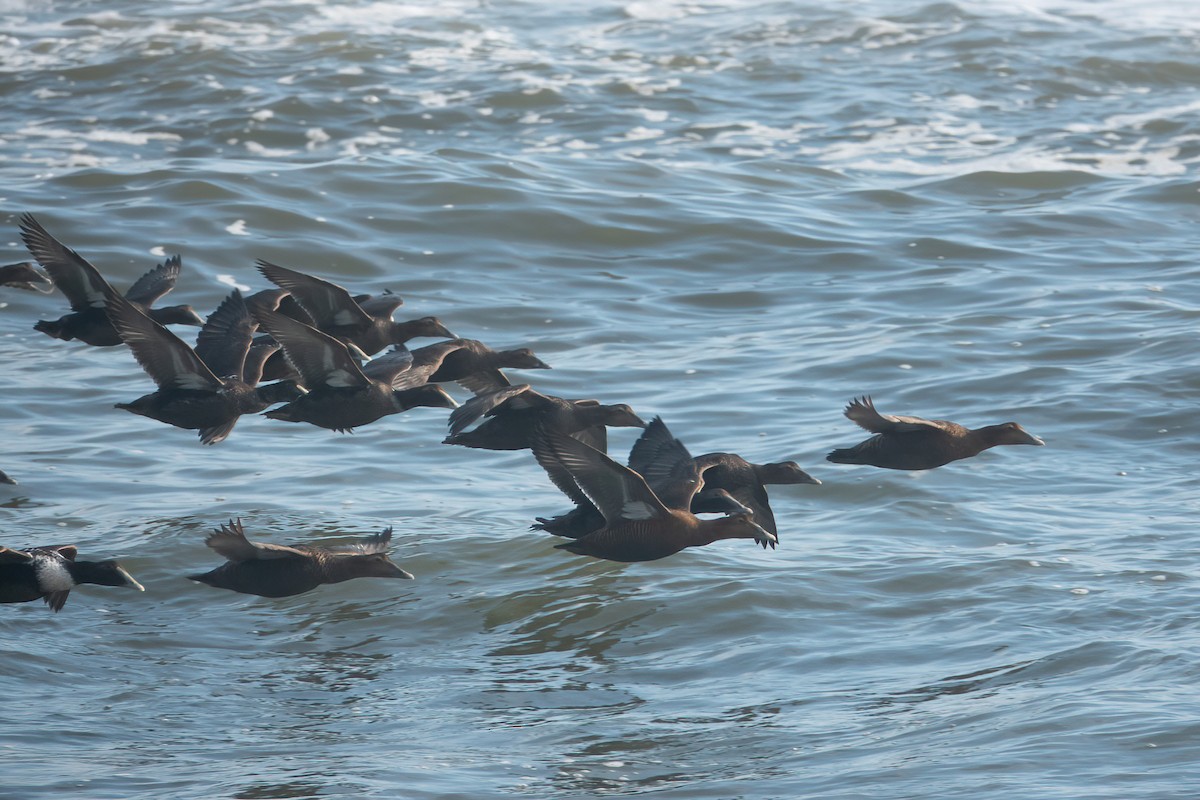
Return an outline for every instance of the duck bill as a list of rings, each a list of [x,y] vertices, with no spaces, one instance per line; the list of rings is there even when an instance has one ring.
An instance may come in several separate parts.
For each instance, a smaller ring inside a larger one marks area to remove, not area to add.
[[[389,577],[396,579],[415,579],[415,576],[397,565],[394,572]]]
[[[1013,442],[1016,444],[1021,444],[1037,446],[1045,446],[1045,441],[1039,437],[1029,433],[1026,431],[1022,431],[1023,436],[1020,441]]]
[[[143,592],[145,591],[145,587],[141,584],[130,574],[122,567],[118,567],[117,571],[125,581],[125,585],[136,589]]]

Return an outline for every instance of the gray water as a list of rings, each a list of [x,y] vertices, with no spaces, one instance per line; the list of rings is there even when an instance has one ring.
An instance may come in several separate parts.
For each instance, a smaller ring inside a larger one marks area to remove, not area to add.
[[[406,300],[398,318],[436,314],[455,332],[499,347],[532,346],[554,369],[512,375],[554,394],[629,403],[646,418],[659,414],[694,453],[733,450],[756,462],[794,459],[825,483],[773,489],[780,549],[728,541],[652,563],[621,565],[569,555],[527,525],[569,507],[527,452],[495,453],[443,446],[445,411],[418,408],[345,435],[253,417],[213,449],[188,433],[112,408],[153,388],[127,351],[53,341],[30,327],[67,311],[62,295],[0,294],[2,468],[21,483],[0,489],[3,546],[77,543],[84,558],[119,557],[147,591],[81,587],[57,616],[38,603],[0,607],[0,798],[584,798],[1193,798],[1200,787],[1196,399],[1199,392],[1200,18],[1191,2],[638,2],[615,3],[13,2],[0,3],[1,264],[24,258],[15,218],[28,210],[123,289],[167,254],[182,253],[185,271],[171,299],[211,311],[233,287],[266,288],[252,266],[259,257],[328,277],[357,291],[397,290]],[[181,577],[216,564],[203,536],[236,516],[253,537],[276,542],[338,541],[395,526],[393,557],[418,577],[414,582],[354,581],[275,601],[209,589]],[[840,410],[864,392],[884,410],[981,424],[1017,420],[1049,446],[999,449],[930,472],[904,473],[825,463],[824,453],[864,438]],[[610,437],[619,455],[637,436],[627,428]]]

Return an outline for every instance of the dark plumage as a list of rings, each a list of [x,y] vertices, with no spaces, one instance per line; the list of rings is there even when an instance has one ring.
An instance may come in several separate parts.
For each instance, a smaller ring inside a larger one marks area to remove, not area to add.
[[[351,355],[346,344],[307,325],[272,311],[258,310],[257,315],[261,325],[283,348],[288,361],[300,375],[307,394],[282,407],[265,413],[270,418],[293,422],[305,422],[344,433],[390,414],[398,413],[417,406],[453,408],[458,404],[438,386],[404,384],[401,374],[410,363],[408,351],[402,351],[376,360],[387,367],[376,366],[369,377]]]
[[[16,485],[17,481],[6,474],[2,471],[0,471],[0,484]]]
[[[775,548],[779,535],[764,484],[821,484],[792,461],[761,465],[751,464],[736,454],[712,453],[693,458],[681,441],[673,437],[659,416],[648,425],[631,450],[628,463],[630,469],[643,476],[649,486],[669,508],[679,508],[694,513],[726,513],[749,508],[759,526],[775,536],[775,540],[760,540],[761,545]],[[539,518],[535,528],[559,535],[577,538],[599,528],[604,520],[596,509],[581,505],[569,513],[550,518]]]
[[[648,486],[644,477],[614,461],[605,454],[570,436],[554,430],[543,430],[534,436],[533,453],[555,485],[581,507],[591,503],[604,518],[603,527],[557,547],[581,554],[618,561],[647,561],[666,557],[688,547],[703,546],[722,539],[749,538],[771,542],[775,537],[756,524],[749,509],[740,508],[730,515],[713,519],[701,519],[687,510],[691,495],[699,485],[698,479],[689,487],[681,485],[670,507]]]
[[[129,346],[138,362],[158,385],[158,390],[129,403],[118,403],[116,407],[184,429],[198,430],[201,442],[208,446],[227,438],[241,414],[260,412],[275,403],[296,399],[304,394],[292,382],[256,387],[263,360],[275,345],[259,348],[249,360],[252,337],[256,324],[239,292],[235,290],[208,319],[200,333],[194,350],[168,330],[145,315],[129,301],[113,292],[109,292],[107,308],[113,327]]]
[[[1044,445],[1044,441],[1026,431],[1015,421],[973,429],[945,420],[929,420],[917,417],[879,414],[868,395],[851,402],[844,411],[846,417],[875,435],[851,448],[836,449],[828,454],[827,460],[835,463],[860,464],[898,470],[922,470],[935,468],[956,460],[968,458],[996,445]]]
[[[121,344],[121,338],[113,328],[105,311],[105,297],[115,292],[94,266],[76,252],[61,243],[48,233],[32,215],[24,214],[20,219],[21,236],[29,251],[71,303],[72,312],[55,321],[41,320],[34,325],[35,329],[62,340],[77,339],[94,346],[113,346]],[[180,257],[174,256],[141,277],[128,291],[124,297],[159,324],[183,324],[199,326],[204,323],[191,306],[181,305],[152,309],[151,305],[174,287],[181,267]]]
[[[335,338],[353,343],[368,355],[372,355],[391,345],[402,345],[411,339],[419,337],[453,338],[453,334],[436,318],[428,317],[402,322],[394,322],[391,315],[403,303],[400,297],[389,292],[379,296],[363,295],[354,298],[341,286],[291,269],[260,260],[257,267],[266,278],[287,291],[312,319],[313,327]]]
[[[206,544],[216,552],[227,559],[226,563],[206,573],[188,576],[192,580],[215,587],[267,597],[284,597],[303,593],[323,584],[337,583],[356,578],[372,577],[410,579],[414,577],[391,561],[386,552],[393,531],[389,528],[356,544],[337,547],[306,545],[285,546],[253,542],[247,539],[240,519],[222,527],[206,538]]]
[[[631,449],[629,460],[630,469],[642,476],[650,488],[668,508],[688,511],[695,493],[703,486],[690,454],[683,443],[672,435],[660,417],[655,417],[644,430]],[[539,517],[531,528],[570,538],[580,538],[603,527],[605,520],[598,508],[582,493],[572,497],[577,506],[569,512],[551,518]],[[578,433],[574,436],[600,451],[606,451],[603,441],[595,441],[589,429],[582,437]],[[719,509],[719,513],[737,510],[742,506],[736,503]]]
[[[492,450],[512,450],[530,448],[535,430],[540,426],[574,434],[589,428],[620,427],[645,427],[646,423],[626,404],[604,405],[595,400],[569,400],[536,392],[527,383],[480,393],[450,414],[449,425],[450,434],[443,443]],[[474,430],[466,431],[467,427],[484,416],[489,417]]]
[[[0,547],[0,603],[28,602],[41,598],[56,612],[61,610],[74,586],[87,583],[110,586],[128,586],[144,592],[144,588],[116,561],[76,561],[77,549],[73,544],[53,547],[32,548],[24,551]]]
[[[779,535],[766,488],[766,484],[799,484],[820,485],[820,481],[807,473],[794,461],[763,464],[752,464],[737,454],[723,453],[711,453],[695,457],[696,466],[703,479],[703,487],[692,500],[691,509],[694,513],[721,513],[727,507],[730,497],[752,510],[756,522],[771,534]]]
[[[495,351],[480,341],[467,339],[455,339],[450,341],[437,343],[413,350],[410,372],[430,383],[456,382],[476,395],[511,386],[510,382],[500,370],[504,368],[529,369],[550,369],[549,365],[542,361],[528,348]]]
[[[53,283],[29,262],[21,262],[0,267],[0,286],[3,286],[47,293],[53,291]]]

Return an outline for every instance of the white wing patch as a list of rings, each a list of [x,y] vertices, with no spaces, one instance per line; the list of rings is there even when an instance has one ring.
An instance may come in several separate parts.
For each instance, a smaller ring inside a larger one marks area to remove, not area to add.
[[[654,510],[648,503],[638,500],[629,500],[623,504],[621,514],[622,518],[632,520],[641,520],[648,519],[654,516]]]

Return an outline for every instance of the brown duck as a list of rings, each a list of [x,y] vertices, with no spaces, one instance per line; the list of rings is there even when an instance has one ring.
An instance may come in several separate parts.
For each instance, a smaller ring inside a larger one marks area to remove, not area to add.
[[[53,283],[29,262],[21,262],[0,267],[0,286],[4,286],[45,293],[53,291]]]
[[[391,561],[386,552],[392,536],[391,528],[364,539],[360,543],[338,547],[324,547],[313,545],[284,546],[250,541],[246,537],[240,519],[223,526],[206,538],[206,545],[227,559],[226,563],[206,573],[188,576],[192,580],[218,588],[267,597],[284,597],[303,593],[323,584],[331,584],[364,577],[411,579],[412,575]]]
[[[834,463],[859,464],[899,470],[923,470],[935,468],[957,460],[972,457],[989,448],[1000,445],[1045,445],[1043,440],[1029,433],[1014,421],[973,429],[945,420],[930,420],[917,417],[888,415],[877,412],[869,395],[853,400],[844,411],[846,417],[875,435],[851,448],[836,449],[828,454],[827,460]]]
[[[114,292],[108,295],[107,308],[113,327],[130,348],[138,362],[157,384],[158,390],[128,403],[117,403],[116,407],[178,427],[198,431],[202,443],[210,446],[226,439],[241,415],[260,412],[274,404],[299,398],[304,392],[288,381],[256,387],[263,361],[278,344],[252,348],[252,337],[256,324],[238,290],[234,290],[209,317],[200,333],[194,350],[172,333],[141,312],[134,304]]]
[[[279,408],[265,413],[270,418],[293,422],[304,422],[341,432],[347,432],[391,414],[399,413],[418,406],[454,408],[458,405],[444,390],[435,385],[427,385],[405,369],[412,355],[402,350],[377,360],[384,368],[377,364],[369,376],[351,355],[346,343],[279,313],[260,308],[255,313],[262,327],[281,345],[288,360],[301,376],[301,381],[308,393]]]
[[[601,436],[605,427],[645,427],[646,423],[626,404],[604,405],[595,400],[570,400],[536,392],[527,383],[487,391],[473,398],[451,413],[449,420],[449,434],[442,443],[492,450],[513,450],[530,448],[536,427],[554,428],[568,434],[574,434],[589,428],[599,428]],[[472,431],[464,430],[485,415],[486,420]]]
[[[266,278],[287,291],[311,318],[315,328],[336,338],[353,343],[368,355],[373,355],[390,345],[402,345],[416,337],[453,338],[453,334],[434,316],[402,322],[393,322],[392,315],[403,302],[400,296],[389,292],[378,296],[363,295],[353,296],[343,287],[308,274],[260,260],[257,267]]]
[[[54,321],[43,320],[36,323],[35,329],[55,338],[65,340],[77,339],[93,346],[119,346],[122,341],[105,312],[106,297],[115,291],[92,264],[49,234],[31,214],[24,214],[20,219],[21,236],[31,254],[48,273],[70,302],[72,312]],[[203,321],[190,305],[180,305],[154,309],[149,306],[174,288],[182,263],[177,255],[140,277],[124,295],[127,299],[156,322],[163,325],[171,324],[202,325]]]
[[[508,387],[512,384],[500,370],[504,368],[527,369],[550,369],[549,365],[536,356],[529,348],[494,350],[478,340],[454,339],[417,348],[412,351],[412,363],[410,370],[416,375],[422,375],[428,383],[455,382],[477,395]]]
[[[555,485],[579,505],[590,502],[604,519],[602,528],[556,547],[580,554],[617,561],[629,562],[661,559],[689,547],[703,546],[722,539],[744,538],[770,542],[776,538],[754,522],[752,511],[743,507],[726,516],[713,519],[700,519],[685,508],[699,484],[698,480],[680,491],[671,508],[651,490],[643,476],[616,462],[600,451],[566,434],[553,430],[542,430],[534,438],[533,453]]]

